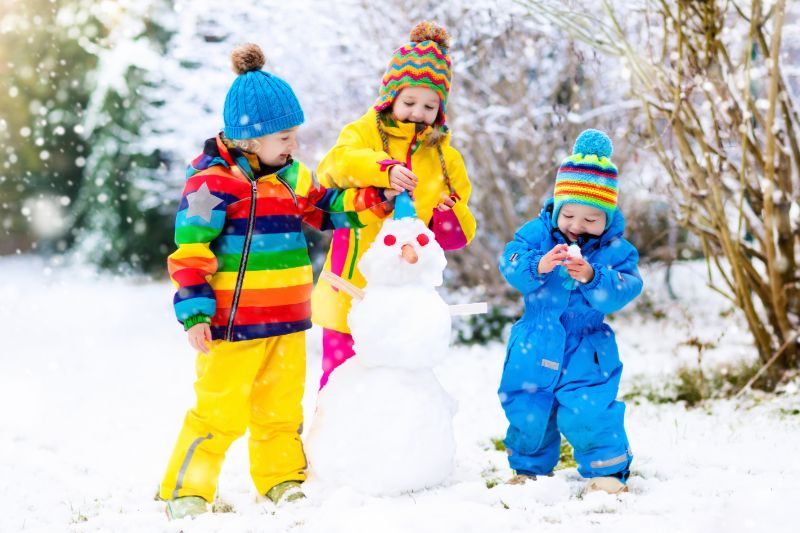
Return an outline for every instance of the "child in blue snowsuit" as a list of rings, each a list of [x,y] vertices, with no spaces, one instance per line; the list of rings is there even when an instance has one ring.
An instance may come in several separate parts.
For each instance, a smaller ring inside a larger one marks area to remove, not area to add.
[[[624,219],[617,207],[617,169],[610,160],[613,148],[610,139],[598,130],[585,130],[576,140],[572,155],[563,160],[557,175],[554,196],[546,202],[538,218],[523,225],[505,248],[499,267],[504,278],[524,296],[525,313],[512,328],[498,396],[509,422],[505,443],[511,468],[516,471],[515,483],[551,473],[559,460],[561,432],[573,447],[579,473],[590,480],[586,490],[603,490],[610,493],[625,492],[632,456],[623,423],[625,404],[616,400],[622,367],[613,331],[604,321],[605,315],[621,309],[641,293],[642,281],[637,268],[638,252],[623,236]]]

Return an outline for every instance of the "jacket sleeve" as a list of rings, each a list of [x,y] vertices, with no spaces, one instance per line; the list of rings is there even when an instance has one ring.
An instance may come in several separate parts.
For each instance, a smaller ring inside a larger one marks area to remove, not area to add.
[[[474,238],[477,227],[477,223],[468,205],[471,194],[471,185],[463,158],[459,152],[448,145],[443,151],[446,165],[454,193],[453,197],[455,204],[452,209],[455,220],[450,223],[439,224],[432,220],[431,227],[438,241],[448,250],[463,248]],[[441,217],[435,210],[434,219]],[[449,246],[445,243],[455,243]]]
[[[373,187],[344,189],[325,188],[312,179],[311,183],[304,195],[306,202],[303,213],[304,222],[320,230],[324,230],[340,228],[360,228],[384,219],[393,211],[393,201],[387,200],[383,189]]]
[[[175,241],[179,248],[168,257],[168,269],[170,277],[177,289],[173,299],[176,316],[186,329],[200,322],[210,322],[216,311],[216,301],[214,292],[208,280],[218,269],[218,261],[209,244],[221,233],[224,225],[229,196],[219,191],[220,178],[214,176],[196,175],[187,179],[177,213],[175,225]]]
[[[390,156],[382,150],[374,150],[369,140],[369,132],[363,130],[364,126],[359,122],[354,122],[344,127],[339,136],[335,145],[326,155],[318,166],[317,171],[321,184],[328,188],[361,188],[371,186],[385,188],[389,187],[388,171],[390,167],[401,162],[392,160]]]
[[[605,314],[609,314],[621,309],[641,293],[643,284],[638,268],[639,255],[634,246],[624,239],[620,239],[617,243],[621,247],[625,246],[621,254],[622,260],[613,265],[604,265],[597,263],[591,263],[595,273],[593,280],[586,284],[578,284],[582,293],[592,307]]]
[[[551,273],[540,275],[537,269],[542,256],[549,251],[540,249],[548,234],[541,219],[535,219],[522,226],[515,234],[514,239],[506,245],[499,262],[499,269],[501,273],[511,286],[524,294],[532,292],[540,288]]]

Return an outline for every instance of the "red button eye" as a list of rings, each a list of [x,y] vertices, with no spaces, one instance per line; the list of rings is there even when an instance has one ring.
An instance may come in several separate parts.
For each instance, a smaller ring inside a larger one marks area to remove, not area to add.
[[[396,237],[390,234],[385,236],[384,240],[384,244],[387,246],[393,246],[396,242]]]
[[[417,236],[417,240],[420,245],[423,246],[427,245],[430,241],[428,236],[425,234],[420,234]]]

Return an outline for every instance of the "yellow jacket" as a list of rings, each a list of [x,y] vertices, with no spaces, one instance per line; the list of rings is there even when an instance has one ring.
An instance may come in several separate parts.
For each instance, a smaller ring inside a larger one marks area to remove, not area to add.
[[[414,204],[419,218],[427,224],[431,223],[434,208],[450,194],[443,173],[437,149],[425,142],[434,129],[430,126],[418,134],[413,124],[390,121],[382,124],[388,139],[389,154],[385,152],[376,122],[376,112],[371,108],[365,115],[344,127],[335,145],[322,160],[317,171],[320,182],[324,187],[359,188],[370,186],[389,188],[388,170],[392,164],[404,164],[412,170],[419,179],[414,195]],[[362,288],[367,284],[357,267],[358,261],[374,240],[382,225],[382,221],[357,229],[338,229],[334,231],[324,268]],[[467,204],[472,190],[461,154],[449,145],[450,137],[449,132],[440,144],[452,188],[457,198],[453,211],[462,232],[465,243],[471,241],[475,234],[476,222]],[[346,322],[352,300],[349,295],[332,287],[327,281],[320,279],[312,292],[312,321],[320,326],[342,332],[350,332]]]

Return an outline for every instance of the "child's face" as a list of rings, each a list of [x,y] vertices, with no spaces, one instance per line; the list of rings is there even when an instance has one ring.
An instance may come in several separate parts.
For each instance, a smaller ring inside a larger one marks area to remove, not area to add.
[[[437,93],[430,88],[413,86],[404,88],[397,95],[392,106],[392,113],[394,118],[399,121],[404,122],[423,123],[429,125],[433,124],[439,112],[440,99]]]
[[[292,153],[297,147],[296,137],[299,126],[257,138],[259,149],[255,152],[261,162],[269,166],[283,166],[288,160]]]
[[[588,234],[596,236],[601,235],[605,229],[606,219],[606,214],[602,211],[593,207],[581,204],[573,203],[566,203],[560,208],[557,221],[557,225],[560,231],[572,242],[576,242],[579,236],[583,234]]]

